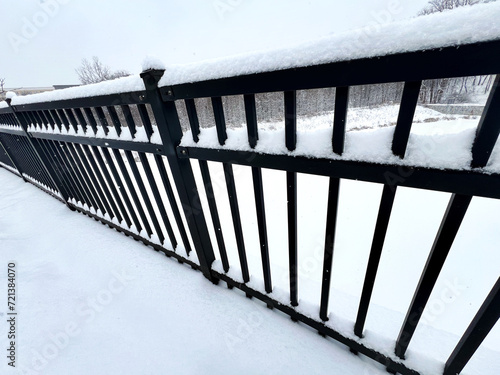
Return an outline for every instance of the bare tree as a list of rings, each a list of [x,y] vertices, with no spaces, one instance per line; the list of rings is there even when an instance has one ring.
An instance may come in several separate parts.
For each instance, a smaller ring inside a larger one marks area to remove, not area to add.
[[[428,2],[428,5],[419,12],[418,15],[426,15],[438,12],[441,12],[459,7],[477,4],[483,2],[488,2],[488,0],[432,0]]]
[[[85,85],[104,81],[127,76],[131,74],[124,70],[119,70],[112,72],[110,68],[102,63],[97,56],[93,56],[91,61],[84,58],[82,62],[80,67],[76,69],[80,82]]]
[[[0,78],[0,93],[3,93],[4,91],[5,78]]]

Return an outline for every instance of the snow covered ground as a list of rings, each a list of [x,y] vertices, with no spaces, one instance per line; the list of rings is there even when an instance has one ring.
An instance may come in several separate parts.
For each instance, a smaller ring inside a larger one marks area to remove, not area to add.
[[[180,374],[221,372],[226,373],[325,373],[334,368],[344,374],[376,374],[385,372],[379,366],[353,356],[340,345],[321,339],[307,328],[292,324],[286,316],[264,309],[263,304],[243,298],[241,293],[213,286],[198,274],[85,217],[68,211],[66,207],[4,170],[0,170],[1,245],[4,264],[14,259],[19,267],[19,365],[44,367],[39,374],[118,373],[155,373],[169,371]],[[498,276],[500,261],[497,252],[500,201],[475,197],[473,201],[408,351],[408,363],[426,374],[437,374]],[[366,325],[365,342],[390,356],[394,343],[449,198],[449,194],[399,187]],[[352,337],[352,328],[358,304],[382,187],[375,184],[342,180],[338,228],[333,266],[329,325]],[[299,175],[299,311],[317,319],[328,178]],[[263,170],[273,282],[273,297],[287,303],[287,260],[285,172]],[[262,274],[250,168],[234,166],[252,286],[263,291]],[[209,163],[233,277],[239,279],[238,259],[221,165]],[[496,326],[466,369],[465,374],[496,374],[500,368],[500,328]],[[468,139],[477,123],[477,118],[424,122],[413,125],[412,136],[453,135]],[[381,124],[382,129],[352,130],[348,134],[377,133],[384,134],[394,127]],[[133,277],[121,288],[120,272]],[[6,275],[2,274],[0,292],[6,289]],[[196,176],[201,181],[196,163],[192,161]],[[86,368],[80,367],[85,358],[91,361]],[[202,194],[202,203],[207,214],[206,199]],[[6,330],[1,337],[6,346]],[[218,259],[213,267],[222,268]],[[213,244],[215,236],[209,224]]]
[[[245,298],[242,293],[211,284],[202,275],[82,215],[71,212],[62,204],[0,167],[0,262],[3,269],[0,275],[0,293],[3,297],[0,307],[0,345],[4,354],[7,347],[7,263],[16,262],[17,276],[17,351],[16,370],[7,366],[7,358],[3,354],[0,364],[0,374],[86,375],[91,374],[258,374],[265,373],[280,374],[331,373],[332,369],[344,374],[384,375],[384,370],[370,360],[352,355],[344,346],[323,338],[304,326],[292,322],[287,316],[269,310],[259,302]]]

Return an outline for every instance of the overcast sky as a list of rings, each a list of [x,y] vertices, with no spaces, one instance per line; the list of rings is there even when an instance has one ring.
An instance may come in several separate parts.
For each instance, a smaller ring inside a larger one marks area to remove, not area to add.
[[[374,22],[382,24],[390,21],[413,17],[429,0],[234,0],[145,0],[138,2],[119,0],[98,1],[94,0],[0,0],[0,12],[2,19],[0,46],[0,78],[5,78],[7,88],[50,86],[56,84],[75,84],[79,81],[74,69],[81,64],[82,58],[96,56],[113,69],[125,69],[132,73],[140,73],[142,62],[146,56],[153,55],[161,59],[165,64],[190,62],[278,46],[287,45],[333,33],[361,27]]]

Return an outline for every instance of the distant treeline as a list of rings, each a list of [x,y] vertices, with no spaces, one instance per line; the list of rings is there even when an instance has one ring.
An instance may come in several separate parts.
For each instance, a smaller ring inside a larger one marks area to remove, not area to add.
[[[489,75],[480,76],[440,79],[429,80],[423,81],[419,98],[419,104],[448,104],[476,102],[478,97],[484,97],[490,90],[494,77]],[[383,105],[398,104],[401,99],[404,82],[382,84],[354,86],[349,89],[349,107],[353,108],[360,107],[371,107]],[[334,111],[335,88],[322,89],[304,90],[297,91],[297,116],[309,116]],[[284,101],[282,92],[256,94],[257,119],[262,122],[284,120]],[[223,97],[224,113],[226,122],[229,127],[238,127],[245,123],[245,117],[243,97],[239,96]],[[200,125],[204,127],[215,126],[212,107],[210,98],[195,99]],[[189,125],[186,109],[183,102],[177,102],[177,107],[183,128],[187,129]]]

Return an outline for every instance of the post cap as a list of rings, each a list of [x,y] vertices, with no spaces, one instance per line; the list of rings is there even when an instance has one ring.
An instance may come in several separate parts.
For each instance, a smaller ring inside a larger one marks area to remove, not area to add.
[[[142,79],[143,79],[145,86],[147,90],[152,89],[156,89],[159,82],[165,71],[166,70],[152,69],[148,69],[139,74]]]

